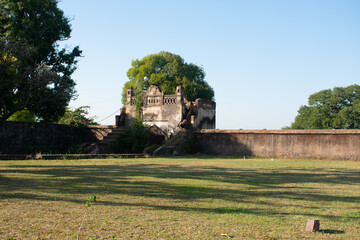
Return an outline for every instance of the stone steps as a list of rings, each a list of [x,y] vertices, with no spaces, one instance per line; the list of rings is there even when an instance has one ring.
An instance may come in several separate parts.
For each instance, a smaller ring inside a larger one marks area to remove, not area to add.
[[[119,128],[114,128],[108,135],[104,136],[104,138],[100,141],[99,142],[99,143],[106,144],[110,144],[116,141],[116,140],[121,134],[125,132],[126,128],[124,127],[117,127]]]

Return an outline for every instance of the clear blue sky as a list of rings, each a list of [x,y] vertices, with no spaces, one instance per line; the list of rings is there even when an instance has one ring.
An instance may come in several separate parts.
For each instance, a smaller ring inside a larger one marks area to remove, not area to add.
[[[307,104],[308,96],[320,90],[360,83],[360,1],[356,0],[223,0],[184,0],[180,1],[162,0],[102,0],[63,0],[58,4],[67,17],[72,18],[72,37],[65,43],[69,46],[79,45],[84,54],[73,77],[77,81],[78,99],[69,104],[74,107],[88,105],[92,107],[89,115],[96,115],[99,122],[121,107],[121,89],[127,80],[126,73],[131,65],[131,60],[140,59],[150,54],[166,51],[182,56],[186,62],[202,66],[206,73],[206,81],[214,88],[217,105],[217,129],[279,129],[292,123],[300,106]],[[115,124],[114,116],[99,123],[104,124]]]

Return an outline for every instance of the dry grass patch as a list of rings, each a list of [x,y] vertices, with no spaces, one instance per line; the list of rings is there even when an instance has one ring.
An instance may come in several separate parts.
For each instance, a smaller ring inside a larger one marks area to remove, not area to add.
[[[229,237],[236,239],[357,239],[360,235],[360,162],[344,161],[293,160],[214,158],[196,156],[196,157],[183,158],[125,159],[37,161],[0,161],[0,239],[76,239],[81,225],[80,239],[225,239]],[[321,231],[317,233],[309,233],[304,230],[308,218],[319,218]],[[86,208],[85,203],[89,196],[97,196],[97,202]]]

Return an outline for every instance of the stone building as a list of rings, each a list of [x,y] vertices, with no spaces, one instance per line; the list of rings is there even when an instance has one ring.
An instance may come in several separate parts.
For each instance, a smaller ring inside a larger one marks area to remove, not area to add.
[[[145,124],[151,125],[155,125],[163,130],[167,134],[168,138],[180,129],[215,129],[216,102],[204,99],[197,99],[193,102],[187,100],[183,87],[179,85],[176,89],[175,94],[171,95],[166,95],[158,85],[152,84],[143,95],[143,105],[141,109],[141,116]],[[118,126],[123,124],[127,125],[136,117],[135,104],[135,98],[133,88],[129,87],[127,90],[127,104],[121,111],[121,115],[116,117],[116,123]]]

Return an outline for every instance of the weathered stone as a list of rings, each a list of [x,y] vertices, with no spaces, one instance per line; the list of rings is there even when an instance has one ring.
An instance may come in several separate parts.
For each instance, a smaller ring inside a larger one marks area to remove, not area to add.
[[[360,160],[360,150],[359,146],[360,140],[360,130],[340,129],[334,130],[203,130],[195,132],[195,136],[199,144],[199,152],[206,154],[217,155],[229,155],[256,156],[270,158],[296,158],[337,159]]]
[[[156,125],[164,131],[169,138],[173,136],[181,129],[215,129],[215,112],[216,104],[212,101],[204,99],[196,99],[195,102],[191,102],[186,99],[184,89],[181,85],[176,88],[175,94],[171,95],[165,95],[157,84],[151,84],[146,93],[143,93],[143,105],[141,109],[141,116],[145,124]],[[125,111],[125,124],[129,125],[133,119],[135,119],[137,114],[135,108],[135,98],[133,89],[131,87],[127,89],[127,103]],[[117,124],[120,124],[120,116],[116,117]]]
[[[175,152],[176,147],[174,146],[162,146],[158,148],[154,151],[153,155],[155,156],[168,155],[173,155],[174,150]]]
[[[111,147],[109,144],[104,144],[100,142],[96,142],[98,143],[86,143],[81,145],[79,149],[79,152],[86,154],[108,154],[112,152]]]
[[[150,147],[146,147],[143,151],[143,154],[150,155],[152,155],[154,151],[153,148],[153,146],[148,146]]]
[[[64,125],[60,124],[44,123],[13,122],[12,122],[2,122],[0,125],[0,153],[18,153],[30,154],[40,152],[45,153],[49,152],[54,153],[58,153],[67,152],[69,148],[75,145],[78,145],[86,141],[92,141],[95,139],[90,131],[80,129],[73,126]]]
[[[26,159],[36,159],[37,160],[42,159],[42,154],[40,153],[36,153],[38,154],[32,154],[26,155]]]
[[[319,231],[320,223],[319,219],[308,219],[307,223],[306,228],[305,230],[309,232],[315,232]]]
[[[175,156],[179,156],[186,155],[187,153],[186,149],[184,147],[180,146],[179,146],[175,148],[173,152],[174,157]]]
[[[149,134],[149,145],[161,144],[165,141],[166,137],[166,134],[162,129],[155,125],[154,125],[147,129],[147,131]]]
[[[167,156],[171,155],[176,156],[186,155],[187,153],[186,149],[184,147],[180,146],[161,146],[154,151],[153,155],[156,156]]]
[[[126,112],[125,114],[126,109],[125,108],[121,108],[120,111],[120,115],[117,115],[116,118],[116,126],[118,127],[125,126],[125,122]]]

